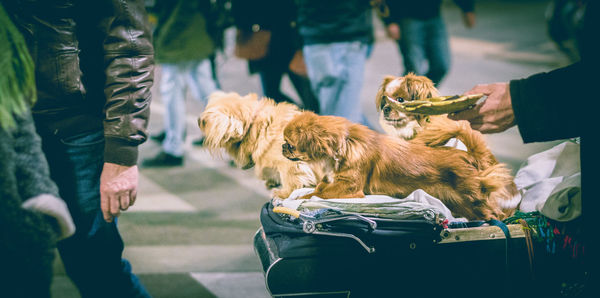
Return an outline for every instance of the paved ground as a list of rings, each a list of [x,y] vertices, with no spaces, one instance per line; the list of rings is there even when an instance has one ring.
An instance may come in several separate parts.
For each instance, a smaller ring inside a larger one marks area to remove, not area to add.
[[[212,157],[205,150],[188,145],[185,167],[158,170],[142,169],[137,204],[121,216],[119,224],[126,244],[125,255],[152,295],[158,297],[268,297],[259,263],[252,246],[252,237],[259,226],[258,215],[260,208],[269,198],[262,182],[255,179],[251,173],[230,167],[226,156],[219,158]],[[476,29],[468,30],[462,26],[459,9],[449,1],[444,12],[451,36],[453,65],[450,73],[441,86],[441,93],[445,95],[462,93],[476,84],[509,80],[563,65],[567,62],[548,39],[545,31],[544,14],[547,1],[534,0],[524,1],[490,1],[478,1]],[[385,38],[378,22],[376,43],[367,65],[364,88],[361,94],[363,106],[371,123],[378,127],[373,97],[384,75],[402,73],[401,61],[395,44]],[[516,128],[503,133],[487,136],[490,147],[501,161],[507,162],[514,170],[528,156],[549,147],[554,143],[523,144]],[[242,93],[261,91],[258,76],[249,76],[245,62],[231,56],[231,44],[219,59],[219,76],[224,90]],[[66,276],[58,258],[55,268],[56,275],[52,290],[54,298],[78,297],[77,291]],[[202,106],[190,99],[188,107],[188,144],[201,134],[195,123]],[[155,91],[151,117],[150,132],[155,133],[161,130],[164,107]],[[152,156],[161,148],[150,140],[141,147],[141,158]],[[287,79],[284,84],[285,90],[292,90]]]

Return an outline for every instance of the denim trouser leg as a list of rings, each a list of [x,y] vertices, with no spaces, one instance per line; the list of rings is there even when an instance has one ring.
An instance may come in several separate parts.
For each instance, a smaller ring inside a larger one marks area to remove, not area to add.
[[[408,19],[404,19],[399,23],[402,34],[402,38],[397,42],[401,51],[405,70],[404,73],[413,72],[418,75],[424,75],[431,79],[434,83],[438,84],[443,78],[447,72],[449,67],[450,55],[447,34],[442,17],[426,20]]]
[[[103,219],[100,207],[100,177],[103,165],[104,137],[102,130],[64,139],[60,139],[52,135],[41,134],[43,142],[43,148],[48,160],[52,178],[58,185],[61,197],[66,201],[76,226],[76,234],[58,243],[58,248],[67,273],[78,288],[83,297],[150,297],[133,272],[128,261],[122,258],[124,245],[117,227],[117,221],[108,224]]]
[[[420,21],[412,19],[402,19],[399,25],[400,26],[401,38],[398,42],[399,47],[402,55],[404,67],[404,74],[412,72],[418,75],[425,75],[425,53],[424,49],[425,45],[425,37],[423,33],[424,24]]]
[[[186,121],[185,120],[185,98],[186,92],[184,69],[181,65],[175,64],[161,64],[161,77],[159,89],[165,109],[164,125],[165,129],[165,138],[162,143],[163,151],[174,156],[183,156],[184,152],[183,146],[184,144]]]
[[[165,118],[165,139],[162,144],[163,151],[172,155],[179,156],[183,156],[184,152],[186,121],[186,105],[185,101],[186,91],[189,89],[192,96],[203,105],[205,105],[208,97],[211,93],[218,90],[216,81],[214,79],[209,58],[198,62],[193,62],[173,64],[161,64],[161,72],[160,91],[163,103],[166,109]]]
[[[442,18],[440,17],[428,21],[427,23],[426,53],[429,63],[429,68],[426,76],[431,79],[434,83],[439,84],[447,73],[450,66],[450,51],[449,47],[448,36],[445,25]]]
[[[308,73],[313,90],[318,98],[321,114],[341,116],[358,123],[365,123],[360,100],[360,94],[364,78],[364,71],[367,53],[367,44],[357,42],[340,42],[328,44],[323,44],[305,45],[303,49]]]
[[[193,98],[198,101],[204,106],[206,105],[209,95],[219,89],[217,83],[214,79],[210,62],[208,58],[198,62],[193,62],[188,66],[186,67],[186,71],[184,72],[185,80]]]

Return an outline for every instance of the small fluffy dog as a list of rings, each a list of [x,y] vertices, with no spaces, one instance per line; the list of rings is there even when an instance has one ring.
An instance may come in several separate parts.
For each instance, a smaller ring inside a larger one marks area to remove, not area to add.
[[[438,91],[431,80],[426,77],[410,73],[404,76],[385,76],[376,96],[376,107],[380,114],[379,123],[388,135],[421,143],[428,146],[442,146],[455,137],[465,145],[466,149],[474,158],[475,164],[479,170],[485,170],[499,163],[487,146],[481,133],[472,129],[467,121],[455,121],[450,119],[445,115],[430,116],[421,114],[409,113],[394,108],[390,103],[391,101],[402,102],[440,96]],[[520,195],[515,184],[511,181],[501,189],[492,193],[492,199],[500,203],[506,214],[511,214],[520,200]]]
[[[314,187],[320,179],[322,175],[317,164],[310,165],[293,162],[283,156],[281,150],[283,142],[283,129],[292,118],[301,113],[297,106],[287,103],[277,103],[268,98],[259,99],[255,93],[244,96],[234,93],[216,92],[210,95],[208,104],[198,119],[198,125],[205,135],[204,146],[216,153],[218,149],[224,149],[231,157],[239,168],[249,169],[254,167],[256,176],[265,181],[268,189],[281,186],[277,189],[273,189],[273,197],[287,198],[294,189],[305,187]]]
[[[321,198],[348,198],[363,197],[367,194],[380,194],[403,198],[417,189],[421,189],[442,201],[457,216],[464,217],[471,220],[480,219],[504,218],[500,203],[491,195],[512,181],[509,170],[498,164],[489,167],[485,170],[479,169],[473,155],[458,149],[442,146],[434,147],[378,133],[362,125],[353,123],[342,117],[317,115],[311,112],[303,112],[292,119],[284,129],[283,155],[293,161],[327,163],[333,170],[332,177],[325,177],[316,187],[314,192],[304,197],[317,196]]]
[[[405,139],[412,139],[423,127],[429,121],[439,118],[448,118],[444,116],[428,116],[419,114],[409,113],[395,109],[390,105],[390,101],[402,102],[440,96],[438,91],[431,80],[424,76],[418,76],[412,73],[410,73],[405,76],[398,77],[394,76],[385,76],[383,81],[376,95],[376,107],[380,115],[379,122],[383,129],[388,135],[399,137]]]

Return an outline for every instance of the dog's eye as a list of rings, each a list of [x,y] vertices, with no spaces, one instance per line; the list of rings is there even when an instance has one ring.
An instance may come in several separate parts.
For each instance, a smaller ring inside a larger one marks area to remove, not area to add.
[[[286,142],[286,143],[283,144],[283,147],[285,150],[292,151],[295,149],[294,146]]]
[[[397,97],[396,100],[397,101],[401,103],[403,103],[405,101],[404,98],[400,97]]]

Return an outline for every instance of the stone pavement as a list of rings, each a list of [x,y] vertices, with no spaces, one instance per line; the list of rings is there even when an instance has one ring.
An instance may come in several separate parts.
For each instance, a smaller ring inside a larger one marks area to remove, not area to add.
[[[187,120],[188,141],[185,166],[165,169],[141,169],[139,192],[136,205],[119,218],[120,229],[126,245],[125,256],[132,263],[133,269],[154,297],[269,297],[258,259],[253,251],[252,238],[259,226],[258,216],[260,208],[270,197],[262,182],[254,178],[251,171],[244,171],[230,167],[227,156],[213,157],[204,149],[191,146],[191,141],[201,135],[195,121],[203,105],[189,99]],[[462,93],[478,83],[505,81],[552,69],[568,63],[548,39],[545,31],[544,12],[548,1],[535,0],[523,1],[477,1],[477,27],[468,31],[462,25],[458,8],[449,0],[444,11],[451,37],[452,69],[440,88],[442,95]],[[395,43],[385,38],[381,24],[377,23],[377,41],[367,65],[364,87],[361,94],[363,107],[372,126],[378,127],[374,101],[374,95],[384,75],[402,73],[401,61]],[[228,31],[228,48],[218,58],[219,75],[223,90],[241,93],[261,92],[258,76],[248,74],[246,63],[232,56],[233,31]],[[549,147],[555,143],[522,144],[517,128],[506,132],[486,136],[490,147],[500,161],[506,162],[515,170],[526,157]],[[65,274],[59,258],[57,258],[52,293],[57,298],[79,297],[77,291]],[[164,110],[158,94],[154,92],[150,128],[152,134],[159,132],[162,128]],[[152,156],[160,150],[159,144],[149,140],[140,149],[140,159]],[[283,80],[284,88],[297,99],[288,80]],[[157,69],[157,79],[161,72]]]

